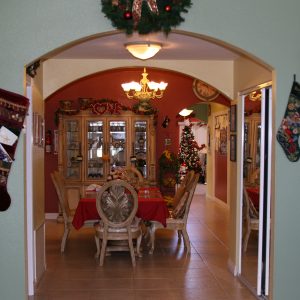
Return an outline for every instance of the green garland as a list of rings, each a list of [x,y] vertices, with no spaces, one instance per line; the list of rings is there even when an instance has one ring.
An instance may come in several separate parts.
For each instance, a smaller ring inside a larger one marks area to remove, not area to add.
[[[146,1],[142,1],[142,8],[141,17],[136,25],[132,16],[132,8],[134,0],[117,0],[113,1],[109,0],[101,0],[102,6],[102,11],[107,18],[111,20],[112,26],[118,29],[125,30],[127,34],[131,34],[135,31],[141,34],[147,34],[153,32],[163,31],[167,34],[171,31],[171,27],[175,27],[185,20],[181,15],[181,13],[187,13],[192,4],[191,0],[155,0],[158,10],[158,14],[153,13],[150,9]]]

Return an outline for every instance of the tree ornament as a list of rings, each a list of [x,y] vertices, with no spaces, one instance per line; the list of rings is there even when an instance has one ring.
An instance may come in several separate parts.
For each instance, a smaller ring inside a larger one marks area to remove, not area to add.
[[[125,30],[127,34],[132,34],[135,30],[140,34],[145,34],[162,31],[167,34],[171,31],[172,28],[177,26],[185,20],[181,15],[183,13],[187,13],[192,4],[191,0],[101,0],[102,6],[102,11],[111,22],[113,27],[118,29]],[[128,12],[131,12],[131,17]]]
[[[125,11],[123,15],[124,17],[124,19],[128,20],[132,19],[133,16],[131,12],[129,11]]]
[[[166,5],[164,9],[165,9],[166,12],[170,12],[172,9],[171,5]]]

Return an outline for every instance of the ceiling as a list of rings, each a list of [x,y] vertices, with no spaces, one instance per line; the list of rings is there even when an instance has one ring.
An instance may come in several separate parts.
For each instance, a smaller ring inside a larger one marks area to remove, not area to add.
[[[159,53],[152,59],[165,60],[235,60],[240,56],[236,53],[223,47],[202,39],[174,32],[172,32],[167,36],[163,33],[158,33],[143,35],[134,34],[129,36],[124,33],[116,33],[95,38],[70,46],[52,55],[51,58],[56,59],[131,59],[133,58],[125,48],[124,44],[129,42],[144,41],[160,42],[163,46]]]

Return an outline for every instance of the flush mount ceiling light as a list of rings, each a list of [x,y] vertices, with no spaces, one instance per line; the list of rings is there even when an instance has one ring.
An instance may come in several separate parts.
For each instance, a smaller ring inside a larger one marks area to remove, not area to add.
[[[135,57],[139,59],[144,60],[151,58],[162,48],[162,44],[154,42],[131,42],[133,43],[128,43],[124,45],[129,52]]]
[[[179,112],[179,116],[180,115],[184,117],[186,117],[190,115],[193,111],[194,110],[189,110],[185,108],[186,109],[184,109]]]

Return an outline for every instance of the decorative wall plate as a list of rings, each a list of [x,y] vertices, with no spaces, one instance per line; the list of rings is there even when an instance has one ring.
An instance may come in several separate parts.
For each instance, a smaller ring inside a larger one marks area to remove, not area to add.
[[[201,100],[207,102],[215,100],[220,94],[218,90],[206,83],[198,79],[195,79],[193,83],[193,90],[195,95]]]

